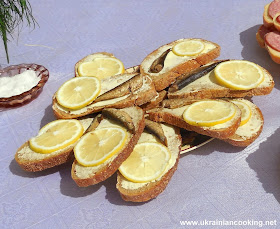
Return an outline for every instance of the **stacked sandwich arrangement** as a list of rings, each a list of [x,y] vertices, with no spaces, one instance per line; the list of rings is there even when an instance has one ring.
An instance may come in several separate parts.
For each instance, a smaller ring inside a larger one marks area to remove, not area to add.
[[[117,173],[116,187],[124,201],[143,202],[156,197],[165,189],[177,168],[179,161],[182,142],[181,133],[187,133],[194,138],[201,136],[220,139],[236,146],[246,147],[254,141],[261,133],[264,121],[260,108],[244,97],[249,97],[269,94],[274,86],[273,78],[265,69],[254,63],[243,60],[214,60],[220,55],[220,46],[212,42],[201,39],[181,39],[162,46],[147,56],[140,65],[132,68],[125,69],[121,61],[109,53],[95,53],[84,58],[75,64],[75,76],[63,84],[53,96],[53,112],[58,119],[49,123],[40,130],[37,136],[33,137],[19,148],[15,156],[16,161],[24,170],[34,172],[43,170],[73,160],[71,176],[78,186],[85,187],[99,183]]]
[[[257,32],[256,37],[256,38],[258,42],[261,47],[267,49],[268,52],[272,60],[277,63],[280,64],[280,0],[275,0],[268,4],[264,7],[263,20],[263,25],[260,26]]]

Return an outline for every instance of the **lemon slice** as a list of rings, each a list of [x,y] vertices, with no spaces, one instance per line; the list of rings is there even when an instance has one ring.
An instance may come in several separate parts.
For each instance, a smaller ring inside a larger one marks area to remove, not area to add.
[[[80,76],[92,76],[96,77],[101,80],[102,79],[115,75],[124,73],[125,69],[123,64],[119,59],[111,57],[98,57],[91,60],[93,61],[85,62],[81,63],[78,68],[78,72]]]
[[[145,143],[140,143],[135,146],[133,151],[129,157],[122,164],[119,168],[120,173],[127,179],[131,181],[139,183],[148,182],[156,179],[162,175],[166,168],[171,157],[169,149],[165,146],[159,143],[153,142],[143,142]]]
[[[203,42],[198,40],[187,40],[176,44],[172,49],[172,50],[175,55],[182,56],[191,56],[196,55],[200,53],[204,50],[204,46],[205,47]]]
[[[263,82],[264,78],[264,74],[261,68],[257,65],[251,62],[242,60],[234,60],[232,61],[227,61],[219,64],[214,70],[215,76],[217,80],[220,84],[232,89],[241,90],[248,90],[256,87],[261,83]]]
[[[231,100],[231,102],[238,106],[242,113],[241,115],[241,119],[240,126],[242,126],[248,122],[251,117],[252,113],[250,106],[249,107],[246,103],[239,100]]]
[[[93,77],[75,77],[65,82],[58,90],[56,96],[58,103],[64,107],[72,109],[79,109],[93,102],[100,92],[101,88],[101,84],[99,80],[97,78]]]
[[[30,139],[29,141],[29,145],[32,150],[38,153],[45,153],[43,154],[51,153],[58,150],[65,148],[70,145],[74,143],[82,136],[83,132],[83,127],[78,120],[70,119],[64,120],[62,119],[60,120],[53,121],[44,126],[39,132],[37,136]]]
[[[121,150],[125,143],[127,138],[127,131],[120,127],[109,127],[107,128],[103,128],[95,130],[84,135],[77,144],[74,149],[75,158],[81,165],[86,166],[95,166],[101,164]]]
[[[224,123],[230,120],[234,117],[236,110],[235,106],[232,103],[221,100],[203,100],[191,104],[191,105],[187,107],[183,114],[183,117],[185,121],[191,125],[198,126],[204,126],[208,127]]]

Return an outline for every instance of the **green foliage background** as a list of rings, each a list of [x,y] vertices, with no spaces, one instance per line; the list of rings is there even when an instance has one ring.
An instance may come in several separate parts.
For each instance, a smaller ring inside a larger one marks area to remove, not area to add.
[[[13,33],[15,29],[16,28],[22,23],[26,21],[28,26],[31,27],[35,28],[35,27],[37,23],[35,19],[32,15],[32,10],[31,5],[28,0],[0,0],[0,32],[3,42],[6,54],[7,61],[9,64],[8,46],[7,44],[10,38],[14,39],[13,38]]]

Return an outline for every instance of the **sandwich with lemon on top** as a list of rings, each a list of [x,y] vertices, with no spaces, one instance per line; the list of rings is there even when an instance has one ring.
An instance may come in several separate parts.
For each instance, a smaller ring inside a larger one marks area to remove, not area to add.
[[[101,115],[97,116],[96,120],[90,128],[90,131],[79,140],[74,149],[75,160],[72,166],[71,174],[73,179],[79,187],[84,187],[96,184],[106,179],[115,173],[119,167],[127,158],[132,153],[133,149],[144,129],[145,124],[144,119],[144,114],[143,110],[137,107],[127,107],[129,108],[119,109],[109,108],[103,110]]]
[[[149,77],[141,75],[136,68],[130,68],[125,70],[121,61],[107,53],[95,53],[84,58],[75,65],[75,77],[65,82],[53,96],[53,110],[56,117],[67,119],[82,117],[89,114],[99,112],[106,108],[123,108],[133,106],[139,106],[152,100],[157,94],[152,81]],[[73,92],[76,96],[73,96]]]
[[[73,160],[73,149],[75,145],[79,139],[87,130],[93,121],[93,117],[85,117],[78,120],[74,119],[62,120],[64,119],[53,121],[41,128],[37,135],[26,142],[18,149],[15,155],[15,159],[22,169],[31,172],[35,172],[40,171],[65,163],[65,162]]]
[[[251,62],[238,60],[232,60],[219,63],[212,69],[210,65],[202,68],[203,75],[188,84],[183,81],[190,81],[191,77],[197,77],[200,72],[196,72],[190,75],[186,78],[174,83],[169,89],[168,97],[171,99],[164,100],[161,107],[147,111],[151,120],[159,122],[163,122],[205,135],[221,139],[238,146],[246,146],[253,142],[261,132],[263,124],[263,118],[259,109],[253,104],[247,100],[243,99],[237,100],[232,98],[240,97],[269,94],[274,86],[274,82],[271,75],[263,68]]]
[[[117,179],[117,188],[123,199],[127,201],[140,202],[147,201],[157,196],[164,191],[177,168],[180,156],[181,140],[180,132],[179,128],[169,125],[156,123],[149,120],[145,120],[146,124],[145,129],[133,151],[126,161],[120,166]]]
[[[216,58],[220,55],[220,47],[218,44],[202,39],[180,39],[167,44],[162,46],[145,57],[140,66],[140,71],[142,75],[147,75],[152,79],[154,84],[157,91],[161,91],[166,88],[171,84],[181,75],[196,69],[203,65],[207,64]]]

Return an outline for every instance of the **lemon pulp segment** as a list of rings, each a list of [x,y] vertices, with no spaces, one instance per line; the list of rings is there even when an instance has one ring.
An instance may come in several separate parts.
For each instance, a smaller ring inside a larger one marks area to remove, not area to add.
[[[62,119],[51,122],[42,128],[39,132],[37,136],[30,139],[29,142],[30,148],[34,151],[38,153],[51,153],[58,150],[65,148],[70,145],[74,143],[82,136],[83,132],[83,127],[78,120],[71,119],[63,120]]]
[[[81,165],[86,166],[95,166],[101,164],[114,155],[120,151],[125,144],[126,140],[128,136],[126,130],[120,127],[110,127],[106,128],[101,128],[88,133],[83,136],[77,144],[74,149],[75,158]]]
[[[162,144],[155,142],[144,142],[138,144],[134,147],[133,151],[129,157],[122,164],[119,168],[120,173],[127,179],[131,181],[140,183],[147,182],[154,180],[161,176],[165,170],[171,157],[170,151],[167,147]]]
[[[183,115],[184,120],[188,123],[195,126],[213,126],[219,124],[225,123],[233,118],[236,112],[236,108],[235,107],[232,103],[221,100],[203,100],[201,101],[195,102],[188,106],[184,112]]]

